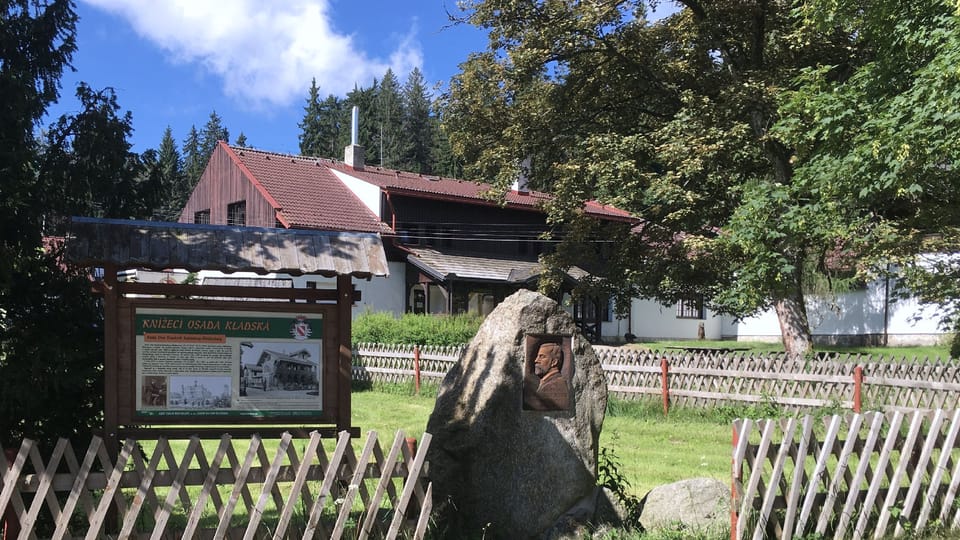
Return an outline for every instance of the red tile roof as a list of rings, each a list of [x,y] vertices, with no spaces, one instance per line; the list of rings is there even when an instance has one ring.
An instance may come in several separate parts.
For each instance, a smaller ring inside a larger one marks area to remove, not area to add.
[[[331,160],[322,160],[327,166],[371,183],[392,194],[466,202],[476,204],[500,205],[500,201],[487,195],[492,189],[491,184],[400,171],[378,167],[366,167],[361,171],[357,171],[345,163]],[[541,210],[543,205],[553,197],[549,194],[537,191],[510,191],[505,194],[506,207],[511,208],[534,210]],[[584,208],[588,214],[608,219],[634,221],[633,216],[628,212],[590,200]]]
[[[253,149],[227,146],[228,152],[249,171],[253,178],[279,206],[278,217],[292,228],[296,228],[383,233],[392,231],[370,209],[357,199],[331,171],[327,166],[316,159],[267,152]]]
[[[344,163],[333,160],[274,153],[248,148],[228,147],[283,210],[278,213],[291,227],[374,232],[390,232],[389,226],[383,223],[344,186],[330,170],[335,170],[377,186],[383,191],[393,194],[481,205],[499,206],[502,202],[487,195],[492,188],[491,184],[400,171],[376,167],[368,167],[359,171]],[[536,191],[523,192],[511,191],[505,194],[505,207],[539,212],[552,195]],[[592,201],[585,205],[585,212],[600,218],[621,221],[636,221],[631,213]]]

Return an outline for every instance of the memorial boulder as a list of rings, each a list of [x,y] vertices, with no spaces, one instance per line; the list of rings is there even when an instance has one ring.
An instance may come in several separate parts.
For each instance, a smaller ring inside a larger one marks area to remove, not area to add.
[[[519,291],[505,300],[490,314],[457,363],[443,380],[426,430],[433,436],[428,455],[428,473],[434,489],[435,513],[442,532],[450,537],[482,531],[486,538],[526,538],[543,536],[570,510],[596,498],[596,473],[598,442],[608,396],[603,372],[589,342],[579,333],[572,317],[551,299],[531,291]]]

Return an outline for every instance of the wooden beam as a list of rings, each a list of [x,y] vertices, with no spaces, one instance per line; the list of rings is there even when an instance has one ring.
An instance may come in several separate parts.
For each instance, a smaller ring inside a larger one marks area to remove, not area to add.
[[[104,269],[104,275],[99,288],[103,295],[104,324],[104,439],[111,459],[115,459],[119,448],[119,440],[117,436],[117,430],[119,423],[118,391],[120,391],[118,377],[119,355],[118,307],[117,268],[108,264]]]
[[[240,298],[260,298],[284,300],[306,300],[312,302],[325,302],[330,303],[337,302],[339,298],[339,291],[332,289],[276,288],[266,287],[248,287],[217,285],[192,285],[153,283],[118,283],[117,287],[121,295],[131,294],[158,295],[176,297],[217,297]],[[360,291],[353,291],[350,301],[360,301]]]
[[[352,368],[352,307],[354,294],[351,276],[342,275],[337,277],[338,302],[337,307],[338,344],[339,350],[338,359],[338,397],[337,426],[338,430],[350,429],[351,419],[351,390]]]

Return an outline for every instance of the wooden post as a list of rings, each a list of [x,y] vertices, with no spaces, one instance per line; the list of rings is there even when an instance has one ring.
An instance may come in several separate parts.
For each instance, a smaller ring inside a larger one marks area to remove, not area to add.
[[[16,538],[20,535],[20,523],[14,510],[12,503],[9,503],[3,511],[2,516],[2,527],[0,527],[0,538],[5,540]],[[7,462],[8,469],[12,469],[18,453],[16,449],[9,448],[4,450],[5,457]]]
[[[414,345],[414,354],[413,363],[415,378],[415,394],[418,395],[420,394],[421,377],[420,366],[420,352],[419,345]]]
[[[667,358],[661,358],[661,370],[662,392],[663,408],[664,416],[668,416],[669,406],[669,387],[668,380],[669,364]]]
[[[418,440],[414,437],[406,437],[405,442],[412,458],[416,456],[417,450],[417,446]]]
[[[854,386],[853,409],[855,413],[860,413],[862,409],[862,393],[863,373],[862,366],[857,365],[855,368],[853,376],[854,382]]]
[[[104,428],[103,439],[110,459],[115,463],[119,452],[120,446],[118,433],[119,423],[119,392],[121,391],[119,381],[119,334],[118,323],[119,296],[117,288],[117,268],[113,265],[106,265],[100,286],[100,291],[103,296],[104,324]]]
[[[337,288],[338,298],[337,302],[338,350],[338,410],[336,422],[338,431],[348,430],[351,426],[351,397],[352,355],[351,342],[353,293],[352,278],[348,275],[337,275]]]
[[[739,504],[737,500],[737,491],[736,486],[740,472],[734,469],[736,449],[738,445],[739,436],[735,422],[732,429],[731,488],[730,511],[730,540],[736,540],[738,521],[738,516],[737,511]]]
[[[103,439],[105,449],[111,463],[116,464],[120,454],[119,418],[120,414],[119,393],[128,389],[121,389],[120,380],[119,341],[120,343],[119,318],[120,296],[117,277],[118,269],[115,265],[106,264],[103,269],[103,276],[99,285],[103,298],[104,324],[104,426]],[[119,532],[120,524],[119,508],[112,501],[104,520],[105,530],[110,533]]]

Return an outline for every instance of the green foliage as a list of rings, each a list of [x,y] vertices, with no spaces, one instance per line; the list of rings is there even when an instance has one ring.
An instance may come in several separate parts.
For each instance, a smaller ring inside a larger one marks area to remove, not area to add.
[[[81,110],[74,114],[61,116],[47,131],[42,162],[38,173],[47,185],[49,202],[48,211],[59,216],[81,215],[100,217],[144,219],[150,217],[163,198],[164,187],[159,173],[155,151],[147,151],[141,157],[131,151],[132,145],[127,141],[133,132],[131,112],[122,113],[113,89],[96,91],[81,81],[75,91]]]
[[[157,153],[157,166],[166,190],[167,197],[156,213],[156,217],[163,221],[177,221],[185,204],[188,199],[193,186],[188,183],[188,179],[184,171],[184,163],[172,133],[172,129],[168,125],[163,134]]]
[[[358,317],[353,321],[352,334],[352,342],[360,343],[412,344],[446,346],[461,345],[470,341],[476,333],[482,321],[481,317],[474,315],[428,315],[406,314],[398,319],[388,312],[368,312]]]
[[[204,169],[219,140],[220,141],[229,142],[229,133],[226,127],[223,126],[221,117],[214,110],[210,114],[206,123],[200,135],[200,145],[199,150]]]
[[[186,182],[191,191],[202,175],[206,162],[206,158],[201,154],[200,141],[200,135],[195,125],[192,125],[182,145],[183,159],[183,173],[186,177]]]
[[[308,91],[303,118],[299,125],[300,154],[339,160],[343,158],[343,148],[350,143],[352,106],[357,106],[359,110],[358,143],[365,148],[365,159],[368,164],[425,174],[440,174],[456,177],[462,176],[462,164],[453,153],[448,138],[440,129],[437,112],[431,101],[431,92],[419,69],[412,70],[402,86],[392,70],[388,69],[381,80],[366,88],[357,86],[343,98],[330,94],[325,100],[321,100],[319,87],[314,79]]]
[[[131,152],[132,114],[122,111],[112,89],[96,90],[81,82],[76,89],[77,106],[65,108],[78,111],[61,117],[48,126],[40,125],[49,106],[59,98],[58,82],[74,51],[76,15],[72,1],[19,0],[3,2],[0,29],[0,93],[5,99],[0,111],[0,269],[0,444],[8,448],[28,436],[50,447],[58,435],[87,442],[90,429],[101,424],[102,394],[103,324],[99,306],[91,294],[87,269],[66,268],[60,252],[61,246],[49,236],[61,235],[65,217],[72,215],[145,218],[151,216],[164,193],[157,153],[149,151],[141,155]]]
[[[916,294],[922,301],[939,305],[937,314],[946,329],[954,329],[960,316],[960,262],[955,255],[960,247],[960,219],[954,209],[960,201],[960,151],[954,134],[960,126],[960,96],[956,66],[960,60],[960,33],[955,2],[928,0],[906,4],[890,0],[850,0],[838,3],[827,0],[817,0],[797,5],[796,13],[804,28],[829,29],[848,37],[850,49],[865,52],[850,62],[808,69],[798,76],[795,87],[783,95],[783,116],[774,131],[795,147],[796,182],[834,202],[833,211],[838,214],[859,256],[859,271],[868,277],[895,274],[899,295]]]
[[[652,24],[646,17],[647,3],[621,1],[600,3],[556,2],[533,5],[527,2],[478,0],[461,3],[467,21],[490,32],[488,51],[471,56],[451,82],[443,120],[453,146],[467,160],[467,174],[496,180],[502,189],[515,178],[519,163],[530,157],[531,184],[557,196],[548,206],[551,222],[574,228],[584,202],[595,199],[632,212],[644,221],[631,235],[615,238],[593,276],[620,299],[639,295],[670,303],[693,294],[703,294],[712,310],[744,317],[773,306],[778,311],[790,353],[802,355],[811,345],[809,324],[803,311],[804,269],[845,237],[822,193],[793,181],[792,149],[770,129],[780,117],[780,93],[805,69],[842,62],[857,54],[842,35],[800,24],[790,2],[677,2],[680,11]],[[561,267],[567,255],[582,254],[589,236],[579,235],[564,240],[578,245],[558,248],[559,257],[549,262]]]
[[[337,122],[331,121],[329,108],[331,104],[326,101],[321,101],[316,79],[312,79],[302,120],[299,124],[301,131],[299,138],[300,153],[305,156],[326,157],[334,157],[335,145],[333,141],[338,136]],[[339,105],[335,111],[339,114]]]
[[[433,173],[433,158],[431,154],[433,149],[435,136],[433,129],[434,125],[430,118],[431,112],[431,106],[425,81],[422,74],[418,68],[414,68],[409,75],[402,91],[403,114],[402,131],[406,136],[406,140],[402,147],[402,169],[425,174]]]
[[[102,316],[97,303],[91,295],[87,276],[79,272],[65,272],[59,265],[59,251],[19,258],[13,282],[20,285],[4,291],[0,305],[0,446],[16,447],[22,438],[28,437],[41,442],[44,448],[52,448],[58,437],[67,437],[86,445],[89,431],[101,425],[103,346]]]
[[[371,149],[370,161],[389,168],[400,169],[406,169],[403,162],[403,146],[408,135],[403,131],[404,105],[400,85],[392,70],[388,68],[380,83],[377,99],[377,107],[373,112],[377,117],[376,121],[380,128],[378,136],[378,148]]]
[[[630,483],[622,471],[622,465],[613,448],[601,447],[598,455],[597,472],[597,485],[607,489],[616,496],[626,511],[626,523],[638,523],[642,507],[642,500],[630,492]]]

